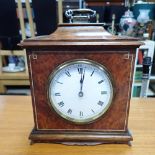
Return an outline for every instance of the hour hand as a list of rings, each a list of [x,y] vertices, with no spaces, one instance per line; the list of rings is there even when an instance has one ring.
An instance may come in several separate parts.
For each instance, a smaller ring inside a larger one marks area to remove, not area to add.
[[[85,76],[85,69],[81,68],[80,72],[81,76],[80,81],[80,88],[79,97],[83,97],[83,90],[82,92],[83,87],[83,83]]]
[[[85,69],[82,69],[81,74],[80,84],[81,83],[83,83],[85,76]]]

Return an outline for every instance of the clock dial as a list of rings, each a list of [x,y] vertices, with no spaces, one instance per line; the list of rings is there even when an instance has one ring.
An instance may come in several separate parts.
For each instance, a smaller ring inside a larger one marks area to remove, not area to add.
[[[113,87],[111,78],[106,68],[99,64],[93,61],[89,60],[74,60],[65,63],[61,65],[50,75],[49,82],[49,87],[48,94],[50,106],[52,106],[57,113],[62,117],[70,121],[77,123],[88,123],[94,121],[105,113],[109,107],[112,101],[113,95]]]

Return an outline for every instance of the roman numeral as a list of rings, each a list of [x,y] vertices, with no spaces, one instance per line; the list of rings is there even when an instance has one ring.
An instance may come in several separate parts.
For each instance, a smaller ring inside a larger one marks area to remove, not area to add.
[[[71,77],[71,75],[69,71],[66,71],[65,74],[69,77]]]
[[[79,114],[80,114],[80,118],[81,117],[83,116],[83,112],[81,110]]]
[[[55,93],[55,96],[61,96],[61,94],[59,93]]]
[[[68,109],[67,113],[70,114],[72,113],[72,109]]]
[[[104,80],[102,80],[97,83],[100,84],[104,82]]]
[[[103,106],[104,102],[100,101],[97,103],[97,104],[101,106]]]
[[[101,91],[101,93],[102,95],[107,94],[107,91]]]
[[[61,107],[65,106],[64,105],[64,102],[62,101],[57,104]]]
[[[90,76],[92,76],[94,74],[95,70],[94,69]]]
[[[56,80],[57,83],[62,84],[64,83],[57,81]]]
[[[95,113],[93,109],[90,110],[94,113]]]
[[[81,74],[83,73],[83,68],[78,68],[78,73]]]

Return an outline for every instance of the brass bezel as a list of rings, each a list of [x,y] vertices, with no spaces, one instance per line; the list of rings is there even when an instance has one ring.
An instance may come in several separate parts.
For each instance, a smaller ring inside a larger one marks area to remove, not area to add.
[[[89,59],[76,59],[68,61],[67,61],[61,64],[57,67],[54,70],[50,75],[48,81],[47,89],[48,103],[51,108],[54,109],[55,112],[64,119],[76,124],[88,124],[93,122],[105,114],[105,113],[109,108],[112,102],[114,95],[114,85],[113,80],[111,75],[107,69],[106,67],[99,63]],[[79,64],[80,63],[88,64],[94,66],[98,68],[106,74],[110,84],[111,94],[111,96],[109,102],[102,112],[97,115],[94,117],[82,120],[82,121],[78,119],[74,119],[69,117],[65,115],[61,112],[58,110],[57,109],[54,104],[51,97],[50,98],[51,90],[51,83],[56,74],[64,68],[71,65],[75,64]]]

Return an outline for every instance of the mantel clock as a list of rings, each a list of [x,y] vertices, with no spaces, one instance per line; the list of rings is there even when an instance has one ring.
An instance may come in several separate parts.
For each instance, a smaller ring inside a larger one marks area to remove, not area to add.
[[[132,137],[128,129],[128,121],[130,102],[131,89],[133,74],[135,55],[136,49],[142,44],[133,38],[129,38],[114,36],[105,31],[102,26],[94,25],[60,25],[54,33],[50,35],[33,38],[25,40],[21,43],[21,46],[26,49],[31,86],[32,100],[34,120],[34,128],[29,137],[32,142],[47,142],[73,144],[87,144],[112,143],[127,143],[131,141]]]

